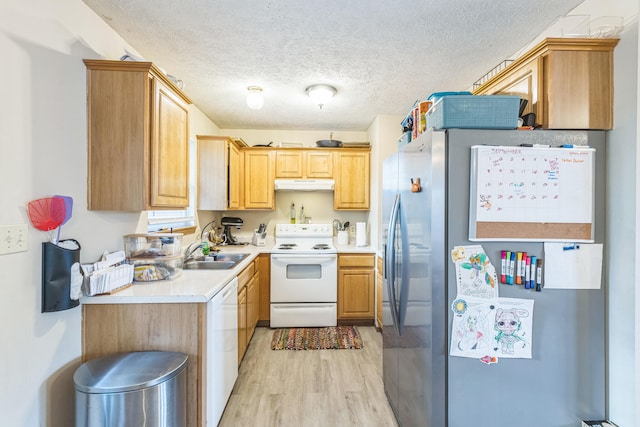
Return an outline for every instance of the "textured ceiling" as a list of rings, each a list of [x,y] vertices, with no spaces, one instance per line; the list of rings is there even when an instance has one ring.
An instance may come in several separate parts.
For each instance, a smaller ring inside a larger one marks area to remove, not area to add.
[[[523,47],[558,18],[580,4],[582,0],[318,0],[314,1],[294,0],[83,0],[144,57],[184,81],[186,93],[203,112],[221,128],[271,129],[366,130],[378,114],[406,114],[416,100],[438,91],[464,90],[493,67]],[[339,93],[321,110],[305,95],[305,87],[320,83],[334,85]],[[260,111],[250,110],[245,103],[247,88],[250,84],[264,88],[265,105]]]

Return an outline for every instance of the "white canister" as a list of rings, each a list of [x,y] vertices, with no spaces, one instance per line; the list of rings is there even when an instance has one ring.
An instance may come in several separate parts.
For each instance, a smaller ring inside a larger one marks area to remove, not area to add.
[[[365,222],[357,222],[356,225],[356,246],[361,247],[366,246],[367,244],[367,226]]]
[[[348,245],[349,243],[349,234],[348,230],[341,230],[337,232],[337,244],[340,245]]]

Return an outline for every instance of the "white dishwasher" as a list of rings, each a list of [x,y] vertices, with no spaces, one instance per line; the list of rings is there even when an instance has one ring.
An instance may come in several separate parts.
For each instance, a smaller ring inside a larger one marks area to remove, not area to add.
[[[208,335],[206,340],[207,352],[206,377],[207,382],[206,391],[206,410],[207,426],[216,426],[219,422],[238,375],[238,281],[235,277],[207,303],[207,331]]]

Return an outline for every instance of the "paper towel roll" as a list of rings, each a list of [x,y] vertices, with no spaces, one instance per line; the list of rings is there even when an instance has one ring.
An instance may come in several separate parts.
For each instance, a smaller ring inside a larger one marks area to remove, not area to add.
[[[367,227],[365,222],[357,222],[356,225],[356,246],[360,247],[368,245],[367,244]]]

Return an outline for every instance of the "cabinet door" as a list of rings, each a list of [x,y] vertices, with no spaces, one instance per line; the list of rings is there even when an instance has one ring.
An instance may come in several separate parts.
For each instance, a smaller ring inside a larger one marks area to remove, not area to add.
[[[303,178],[303,151],[289,151],[279,150],[275,152],[275,178]]]
[[[381,329],[383,324],[382,319],[383,283],[384,278],[383,276],[382,257],[377,257],[377,263],[376,286],[375,300],[376,314],[376,326]]]
[[[154,106],[152,124],[153,134],[151,152],[151,171],[150,206],[156,208],[186,208],[189,204],[189,142],[188,111],[187,106],[176,97],[169,88],[157,79],[154,79]]]
[[[238,294],[238,364],[239,366],[246,350],[247,344],[247,288],[243,287]]]
[[[270,254],[266,253],[267,254],[260,254],[257,260],[256,269],[260,272],[259,279],[259,320],[269,322],[270,318],[270,262],[271,264]]]
[[[252,337],[258,320],[259,288],[259,273],[256,273],[247,285],[247,346]]]
[[[333,178],[333,152],[322,152],[308,151],[306,154],[306,178]]]
[[[543,128],[554,129],[599,129],[608,130],[613,128],[613,50],[594,50],[563,51],[557,50],[544,57],[544,86],[543,101],[545,105],[545,111],[542,122]]]
[[[247,209],[274,209],[274,178],[273,151],[261,149],[259,150],[244,150],[244,207]]]
[[[348,151],[336,153],[335,187],[334,196],[334,210],[368,210],[370,206],[370,152],[362,152]]]
[[[228,142],[227,145],[228,153],[227,176],[228,183],[227,184],[227,207],[230,209],[237,209],[241,208],[241,184],[242,170],[241,153],[234,143]]]
[[[374,315],[374,310],[373,306],[374,298],[373,291],[374,293],[374,273],[372,269],[343,269],[338,272],[338,319],[351,319],[355,318],[362,319],[373,319]]]
[[[197,136],[197,170],[196,174],[198,183],[197,188],[197,208],[200,210],[214,210],[218,211],[225,210],[227,206],[227,192],[226,185],[220,184],[227,181],[227,170],[226,165],[227,153],[226,138],[214,136]]]

